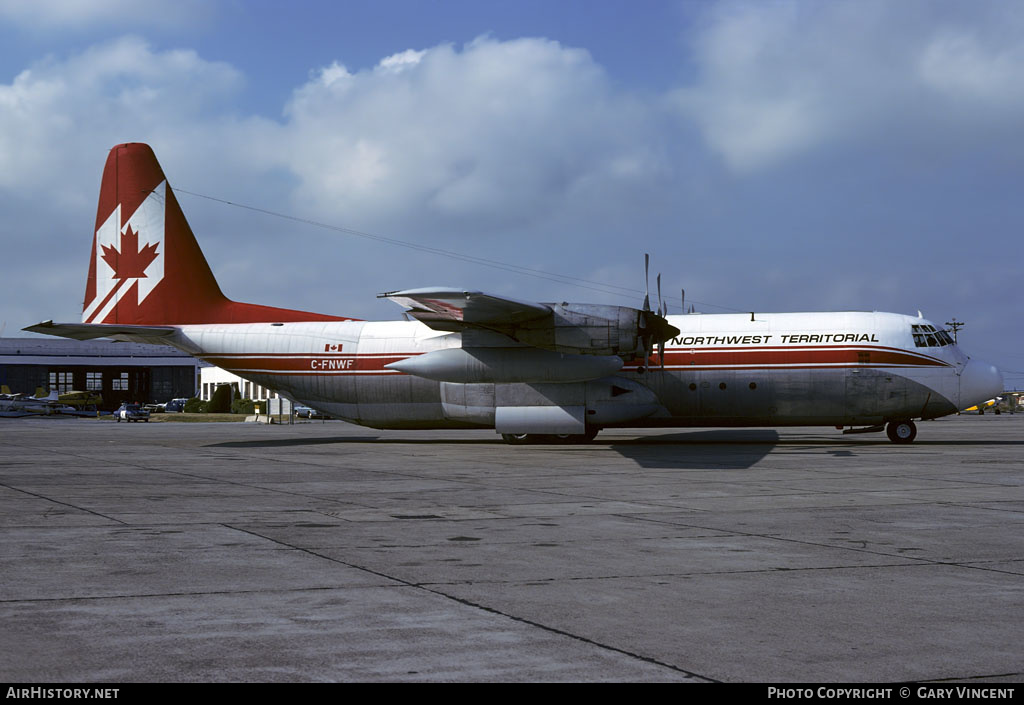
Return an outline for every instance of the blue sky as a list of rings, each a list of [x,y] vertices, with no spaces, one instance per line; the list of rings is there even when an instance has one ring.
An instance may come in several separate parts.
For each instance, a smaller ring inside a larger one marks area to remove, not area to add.
[[[379,291],[439,284],[482,289],[519,298],[640,304],[610,287],[642,288],[642,256],[648,250],[673,305],[682,286],[702,310],[920,310],[933,321],[967,320],[960,340],[968,352],[1004,367],[1011,385],[1024,386],[1021,286],[1024,161],[1024,4],[999,2],[612,2],[314,2],[66,0],[26,3],[0,0],[0,230],[7,256],[0,286],[0,320],[6,336],[42,319],[78,319],[100,174],[109,147],[128,140],[152,144],[173,187],[333,225],[598,283],[600,291],[482,266],[254,213],[185,194],[179,197],[226,294],[240,300],[368,318],[396,318],[399,309],[374,297]]]

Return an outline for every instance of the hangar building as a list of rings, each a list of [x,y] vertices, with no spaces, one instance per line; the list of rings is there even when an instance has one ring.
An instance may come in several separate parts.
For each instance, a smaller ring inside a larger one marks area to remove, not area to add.
[[[161,403],[174,398],[187,398],[195,396],[198,388],[198,360],[171,347],[101,340],[83,341],[53,338],[0,338],[0,383],[8,386],[12,392],[34,393],[39,386],[45,391],[56,390],[61,393],[73,390],[99,392],[103,398],[102,409],[116,409],[122,402]]]

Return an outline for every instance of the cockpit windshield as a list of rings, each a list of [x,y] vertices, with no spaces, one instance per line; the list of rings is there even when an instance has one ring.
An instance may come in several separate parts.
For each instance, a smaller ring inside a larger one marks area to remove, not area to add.
[[[921,325],[913,324],[912,330],[915,346],[920,347],[940,347],[954,344],[954,340],[946,330],[937,330],[931,325]]]

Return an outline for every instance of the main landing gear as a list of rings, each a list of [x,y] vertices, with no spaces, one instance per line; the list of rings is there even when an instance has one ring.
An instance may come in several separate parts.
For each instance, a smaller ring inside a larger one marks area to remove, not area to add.
[[[505,442],[511,445],[546,444],[581,444],[590,442],[596,437],[600,429],[596,428],[588,428],[585,433],[581,434],[502,434],[502,437]]]
[[[889,422],[886,428],[887,437],[894,443],[901,444],[909,444],[915,440],[917,433],[916,425],[910,420],[902,420]]]

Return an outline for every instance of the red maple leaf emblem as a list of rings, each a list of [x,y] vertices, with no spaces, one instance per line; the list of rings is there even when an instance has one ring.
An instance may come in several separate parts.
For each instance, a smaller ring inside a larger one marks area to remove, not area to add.
[[[145,270],[157,257],[157,245],[147,243],[143,249],[139,251],[138,234],[130,228],[121,236],[121,253],[114,248],[103,244],[104,253],[102,257],[114,271],[113,279],[146,278]]]

